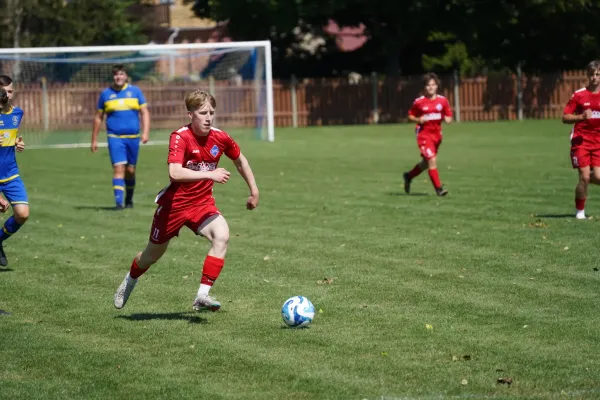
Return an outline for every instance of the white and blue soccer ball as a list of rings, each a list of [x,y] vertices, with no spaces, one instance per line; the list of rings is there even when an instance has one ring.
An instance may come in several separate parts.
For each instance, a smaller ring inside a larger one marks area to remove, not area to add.
[[[285,301],[282,308],[282,316],[283,320],[288,326],[296,328],[302,327],[306,327],[311,324],[315,314],[315,310],[313,305],[310,300],[303,296],[294,296]]]

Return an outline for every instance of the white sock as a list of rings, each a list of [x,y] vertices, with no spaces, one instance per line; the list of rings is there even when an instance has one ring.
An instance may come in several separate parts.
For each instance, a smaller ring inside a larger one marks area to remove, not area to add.
[[[208,295],[210,290],[212,286],[204,284],[200,284],[200,286],[197,294],[198,296],[203,295]]]

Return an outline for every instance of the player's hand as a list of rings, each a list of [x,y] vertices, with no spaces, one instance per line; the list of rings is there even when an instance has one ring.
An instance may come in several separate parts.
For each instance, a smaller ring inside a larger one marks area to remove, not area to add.
[[[149,134],[142,134],[141,140],[143,144],[146,144],[149,140]]]
[[[1,213],[5,213],[8,209],[10,204],[9,203],[8,201],[1,197],[0,198],[0,211]]]
[[[422,124],[428,120],[424,117],[426,116],[421,116],[420,118],[419,116],[418,123],[421,124]]]
[[[255,194],[251,194],[248,198],[246,205],[246,206],[248,210],[252,210],[256,208],[258,206],[259,200],[259,194],[257,193]]]
[[[585,109],[583,113],[583,120],[592,118],[592,110],[590,109]]]
[[[211,179],[215,182],[219,183],[224,184],[229,180],[230,176],[230,172],[223,168],[217,168],[216,170],[212,171],[212,177]]]
[[[24,151],[25,147],[25,146],[22,135],[17,138],[16,145],[16,150],[17,152],[21,152]]]
[[[1,134],[0,136],[0,147],[2,145],[4,141],[4,138]]]
[[[97,141],[93,141],[91,144],[91,151],[92,153],[96,153],[98,149],[98,145]]]

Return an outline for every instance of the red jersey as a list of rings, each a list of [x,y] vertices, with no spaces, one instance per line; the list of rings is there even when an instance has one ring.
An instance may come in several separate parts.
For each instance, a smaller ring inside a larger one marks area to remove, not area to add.
[[[181,128],[171,134],[169,145],[168,164],[175,163],[181,164],[185,168],[197,171],[212,171],[216,169],[222,154],[235,161],[240,156],[240,150],[236,142],[225,132],[213,127],[207,136],[195,136],[189,125]],[[199,205],[214,204],[212,193],[214,180],[202,180],[193,182],[172,182],[157,195],[156,203],[169,209],[180,209]]]
[[[441,122],[445,116],[452,117],[452,111],[448,101],[444,96],[436,95],[437,96],[433,99],[422,96],[415,100],[408,114],[418,118],[424,116],[426,121],[422,124],[417,124],[416,129],[416,134],[419,136],[425,136],[437,138],[442,136]]]
[[[588,109],[592,110],[592,117],[575,123],[572,130],[571,141],[573,146],[585,144],[600,144],[600,93],[594,93],[585,88],[578,90],[574,93],[564,109],[564,114],[581,114]]]

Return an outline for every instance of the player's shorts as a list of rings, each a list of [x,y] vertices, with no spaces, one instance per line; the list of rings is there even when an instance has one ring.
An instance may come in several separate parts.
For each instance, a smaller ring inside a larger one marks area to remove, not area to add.
[[[591,166],[594,167],[600,167],[600,147],[593,148],[581,146],[573,147],[571,149],[570,155],[572,166],[575,169],[583,168]]]
[[[26,189],[21,177],[16,178],[6,182],[0,182],[0,192],[2,192],[11,205],[28,204],[28,197]]]
[[[420,152],[422,157],[426,160],[428,160],[436,156],[439,148],[442,142],[442,138],[435,138],[421,137],[417,137],[417,141]]]
[[[202,205],[179,210],[172,210],[159,205],[155,212],[150,234],[150,240],[152,243],[159,244],[165,243],[179,234],[180,229],[185,226],[197,234],[200,227],[207,219],[215,215],[219,215],[220,212],[215,205],[212,204]]]
[[[136,165],[138,158],[140,143],[140,139],[139,135],[127,135],[130,136],[136,136],[132,138],[130,137],[125,138],[117,137],[111,134],[108,138],[108,147],[112,165],[126,164],[129,165]]]

